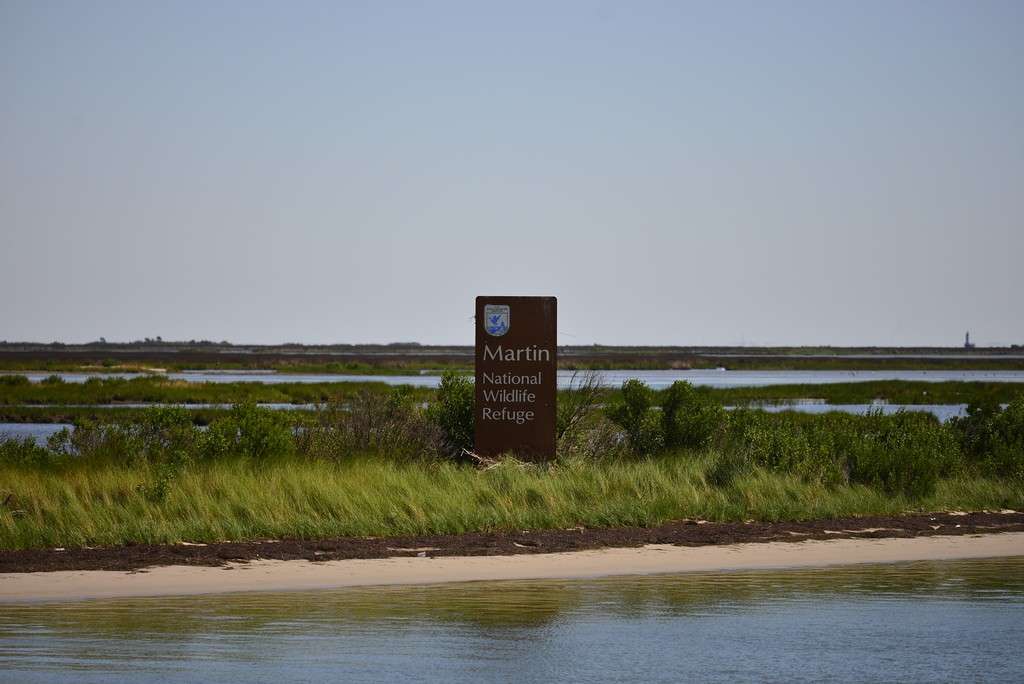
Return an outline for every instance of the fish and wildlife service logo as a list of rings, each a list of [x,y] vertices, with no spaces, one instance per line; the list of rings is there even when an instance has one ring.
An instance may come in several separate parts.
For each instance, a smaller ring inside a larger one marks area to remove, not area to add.
[[[493,336],[501,336],[507,333],[510,327],[510,306],[506,305],[497,305],[487,304],[484,308],[484,327],[486,332]]]

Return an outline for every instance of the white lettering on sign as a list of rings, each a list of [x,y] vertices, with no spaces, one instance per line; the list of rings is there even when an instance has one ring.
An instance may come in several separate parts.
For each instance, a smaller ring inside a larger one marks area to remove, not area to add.
[[[542,381],[541,378],[541,372],[534,374],[522,375],[518,375],[510,373],[502,373],[498,374],[483,372],[483,384],[506,385],[540,385]]]
[[[502,345],[498,345],[493,349],[485,343],[483,353],[484,360],[492,360],[513,362],[520,361],[531,361],[546,362],[551,360],[550,351],[534,345],[527,347],[504,349]]]
[[[482,410],[482,417],[484,420],[505,421],[514,422],[521,425],[528,421],[532,421],[535,415],[534,411],[526,410],[515,410],[504,407],[497,409],[485,407]]]
[[[521,389],[514,389],[486,390],[483,390],[485,401],[492,402],[515,403],[523,402],[528,403],[533,403],[536,399],[536,394],[530,391]]]

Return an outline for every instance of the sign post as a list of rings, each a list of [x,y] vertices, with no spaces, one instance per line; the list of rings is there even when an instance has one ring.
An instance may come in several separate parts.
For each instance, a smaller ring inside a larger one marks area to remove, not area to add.
[[[510,452],[528,459],[552,458],[555,454],[556,406],[557,299],[553,297],[514,297],[480,296],[476,298],[475,369],[475,451],[482,456],[494,456]]]

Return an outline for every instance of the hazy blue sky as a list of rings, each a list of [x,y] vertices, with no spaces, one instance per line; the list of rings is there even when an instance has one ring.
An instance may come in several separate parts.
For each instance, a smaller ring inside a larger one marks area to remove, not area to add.
[[[968,327],[980,343],[1024,342],[1024,2],[482,3],[0,2],[0,340],[206,338],[250,342],[472,341],[473,297],[478,294],[542,294],[559,296],[561,343],[957,344]]]

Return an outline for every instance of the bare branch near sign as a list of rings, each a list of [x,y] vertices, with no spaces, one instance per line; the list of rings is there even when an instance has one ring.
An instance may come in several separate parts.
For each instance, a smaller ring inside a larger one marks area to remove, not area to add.
[[[500,464],[500,459],[485,457],[475,453],[467,449],[462,449],[462,456],[467,458],[475,463],[481,470],[487,470],[495,467]]]
[[[475,462],[478,468],[483,471],[487,471],[502,465],[513,465],[522,469],[532,468],[534,464],[522,461],[510,455],[497,458],[493,458],[482,456],[464,448],[462,455]]]
[[[603,400],[607,392],[602,386],[600,374],[591,370],[581,374],[575,370],[569,382],[568,391],[562,393],[558,398],[556,428],[556,436],[560,441],[563,436],[577,427]]]

